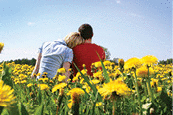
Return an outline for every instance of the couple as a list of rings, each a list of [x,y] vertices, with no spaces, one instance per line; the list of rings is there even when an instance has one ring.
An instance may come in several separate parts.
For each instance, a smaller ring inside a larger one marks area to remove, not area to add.
[[[73,75],[75,76],[78,71],[77,70],[74,65],[74,62],[81,71],[83,68],[83,66],[81,65],[85,64],[88,71],[88,75],[92,75],[91,68],[91,64],[100,60],[98,56],[98,53],[102,61],[105,59],[105,53],[103,49],[99,46],[95,44],[92,44],[93,31],[92,27],[88,24],[82,24],[78,29],[79,32],[73,32],[67,35],[64,39],[65,40],[59,40],[52,42],[44,42],[40,48],[39,47],[39,52],[35,67],[31,76],[32,77],[34,77],[34,74],[40,73],[39,77],[38,75],[37,78],[37,79],[41,78],[43,73],[46,72],[48,77],[51,78],[53,78],[56,74],[58,69],[62,67],[64,67],[66,70],[65,76],[67,76],[66,81],[68,80],[71,74],[69,70],[71,66],[73,70]]]

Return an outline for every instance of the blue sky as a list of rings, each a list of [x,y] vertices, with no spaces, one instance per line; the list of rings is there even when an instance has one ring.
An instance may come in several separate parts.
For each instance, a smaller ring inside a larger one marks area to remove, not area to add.
[[[63,39],[68,33],[77,31],[79,26],[84,23],[89,23],[93,27],[94,35],[92,42],[97,44],[103,46],[108,49],[111,54],[111,59],[116,58],[122,58],[126,60],[133,57],[137,57],[140,58],[146,55],[152,55],[156,56],[160,60],[165,60],[172,57],[172,11],[172,0],[0,0],[0,42],[3,42],[5,46],[0,56],[0,61],[12,60],[26,58],[30,59],[37,57],[37,52],[42,43],[46,41],[53,41],[59,39]]]

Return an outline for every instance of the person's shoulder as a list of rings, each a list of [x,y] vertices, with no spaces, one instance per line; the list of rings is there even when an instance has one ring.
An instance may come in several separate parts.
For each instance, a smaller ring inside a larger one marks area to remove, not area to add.
[[[89,45],[96,49],[104,49],[102,47],[94,43],[91,43],[91,45]]]
[[[85,43],[78,45],[72,49],[76,49],[87,48],[93,48],[104,49],[102,47],[94,43]]]
[[[96,47],[102,47],[94,43],[91,44]]]
[[[74,51],[70,48],[66,46],[62,46],[65,51],[69,52],[73,52]]]
[[[92,43],[85,43],[78,45],[73,48],[83,47],[87,47],[96,46],[97,47],[99,45]]]

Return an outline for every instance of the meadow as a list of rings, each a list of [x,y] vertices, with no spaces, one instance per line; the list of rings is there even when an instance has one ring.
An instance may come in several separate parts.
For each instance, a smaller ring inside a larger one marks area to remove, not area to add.
[[[57,69],[57,74],[53,79],[49,79],[46,72],[41,78],[37,80],[30,77],[33,70],[35,66],[24,65],[12,63],[5,63],[5,62],[0,65],[0,114],[5,115],[142,115],[146,115],[150,114],[155,115],[172,115],[172,64],[162,65],[164,64],[158,64],[158,59],[154,56],[148,55],[141,58],[130,58],[125,63],[123,59],[119,59],[118,66],[114,63],[107,60],[93,63],[91,66],[93,74],[93,76],[87,75],[87,70],[85,69],[85,65],[83,65],[83,70],[79,71],[76,76],[75,75],[71,81],[69,78],[68,82],[65,82],[66,76],[62,75],[66,70],[63,68]]]

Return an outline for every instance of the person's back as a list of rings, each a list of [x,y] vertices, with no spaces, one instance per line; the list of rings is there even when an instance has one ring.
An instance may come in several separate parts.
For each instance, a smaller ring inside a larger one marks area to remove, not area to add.
[[[55,75],[58,68],[62,67],[63,62],[66,62],[72,60],[73,56],[73,54],[72,50],[68,47],[67,46],[65,42],[66,41],[60,40],[56,40],[58,41],[50,42],[45,42],[41,48],[40,49],[41,51],[39,52],[43,54],[42,55],[40,66],[39,73],[41,73],[46,72],[48,77],[53,78]],[[65,58],[65,57],[69,57],[70,58]]]
[[[81,65],[85,64],[86,66],[87,71],[88,69],[87,73],[90,75],[92,75],[91,68],[91,64],[95,62],[100,61],[100,59],[101,58],[102,62],[105,58],[105,53],[102,47],[99,46],[95,44],[92,44],[93,30],[91,26],[92,25],[86,24],[82,24],[78,29],[78,30],[80,34],[83,38],[85,40],[84,44],[77,45],[77,46],[73,48],[73,52],[74,54],[72,67],[74,72],[74,76],[78,72],[74,65],[74,62],[81,71],[83,68],[84,67]],[[100,56],[100,58],[98,57]]]
[[[83,64],[87,65],[86,66],[87,71],[88,75],[92,76],[91,68],[91,64],[95,62],[100,61],[101,58],[102,62],[105,58],[105,53],[102,47],[99,46],[95,44],[90,43],[86,43],[78,45],[77,46],[73,48],[74,57],[73,58],[73,66],[72,64],[73,71],[75,76],[77,72],[78,72],[75,66],[74,67],[74,62],[81,71],[83,68]],[[100,55],[100,59],[99,57]]]
[[[40,48],[39,47],[38,57],[36,62],[35,67],[32,73],[31,78],[37,77],[37,79],[43,77],[42,74],[47,73],[46,76],[50,78],[52,78],[56,75],[57,71],[57,69],[61,68],[61,67],[65,68],[66,72],[64,73],[63,73],[66,77],[65,81],[67,82],[68,78],[69,80],[70,73],[69,69],[72,62],[73,57],[73,53],[72,48],[79,44],[84,43],[84,39],[80,36],[80,33],[76,32],[72,32],[66,36],[63,40],[59,40],[51,42],[44,42]],[[38,74],[39,73],[41,74]]]

